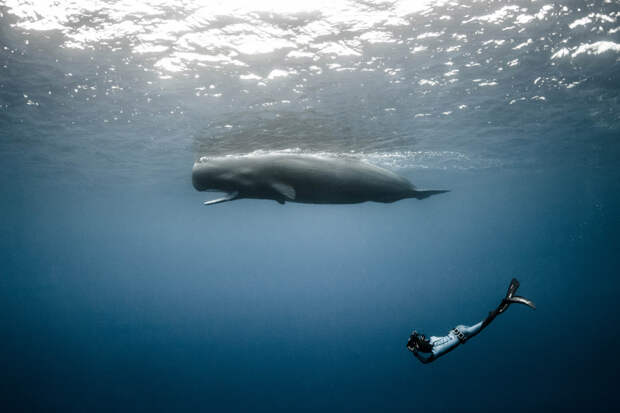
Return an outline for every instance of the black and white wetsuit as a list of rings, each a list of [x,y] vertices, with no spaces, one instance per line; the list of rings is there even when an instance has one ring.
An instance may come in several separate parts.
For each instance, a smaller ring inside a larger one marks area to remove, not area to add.
[[[417,358],[424,363],[428,363],[445,354],[451,351],[461,344],[477,334],[482,330],[484,321],[482,321],[472,326],[459,325],[450,331],[444,336],[430,336],[429,343],[432,347],[432,351],[429,353],[422,353],[412,350],[412,351]]]
[[[484,320],[472,326],[459,325],[453,329],[445,336],[438,337],[432,335],[428,341],[431,350],[420,351],[414,346],[408,346],[409,350],[422,362],[426,364],[435,360],[439,357],[446,354],[476,335],[493,321],[497,316],[505,311],[511,303],[525,304],[535,310],[535,306],[533,302],[522,297],[514,295],[519,286],[519,282],[515,279],[513,279],[504,298],[496,309],[490,312]],[[414,331],[413,338],[416,332]]]

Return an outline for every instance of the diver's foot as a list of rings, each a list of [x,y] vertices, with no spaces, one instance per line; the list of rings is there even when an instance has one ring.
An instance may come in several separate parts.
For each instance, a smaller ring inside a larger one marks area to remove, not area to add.
[[[513,278],[506,294],[506,296],[500,305],[498,309],[500,313],[506,310],[510,304],[515,303],[523,304],[528,306],[533,309],[537,309],[536,308],[535,304],[530,300],[520,296],[515,295],[516,292],[520,285],[520,284],[516,278]]]

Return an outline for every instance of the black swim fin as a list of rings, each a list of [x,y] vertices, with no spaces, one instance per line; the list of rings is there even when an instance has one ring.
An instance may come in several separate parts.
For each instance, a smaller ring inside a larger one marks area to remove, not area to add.
[[[518,303],[526,305],[532,309],[536,309],[535,304],[530,300],[523,297],[514,295],[519,287],[521,285],[516,278],[513,278],[511,282],[506,295],[505,300],[510,303]]]

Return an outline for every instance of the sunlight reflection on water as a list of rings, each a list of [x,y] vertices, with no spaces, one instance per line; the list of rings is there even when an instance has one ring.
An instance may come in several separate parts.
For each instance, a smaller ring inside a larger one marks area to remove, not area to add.
[[[25,119],[35,120],[39,130],[61,130],[58,136],[43,140],[35,130],[31,138],[4,142],[0,150],[16,154],[20,145],[36,142],[43,158],[55,163],[82,147],[89,166],[113,161],[128,168],[141,161],[181,162],[190,150],[193,156],[276,150],[356,154],[395,166],[473,168],[535,162],[541,154],[557,152],[556,142],[573,135],[582,124],[613,132],[620,124],[616,91],[620,48],[616,6],[604,1],[581,8],[552,3],[520,1],[370,1],[361,3],[341,0],[296,2],[278,1],[51,1],[7,0],[1,12],[3,20],[10,23],[2,55],[5,61],[0,71],[7,92],[1,106],[10,125],[18,125]],[[138,157],[120,149],[126,145],[144,150]],[[71,151],[59,151],[59,147],[72,147]],[[65,164],[80,162],[66,158]]]

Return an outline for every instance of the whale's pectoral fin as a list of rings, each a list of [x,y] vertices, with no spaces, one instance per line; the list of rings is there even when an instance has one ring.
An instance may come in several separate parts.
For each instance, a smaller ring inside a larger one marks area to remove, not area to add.
[[[223,197],[208,201],[204,201],[204,205],[212,205],[224,202],[231,201],[237,198],[238,194],[239,194],[238,191],[234,191]]]
[[[285,199],[286,200],[294,201],[296,197],[296,193],[295,189],[291,186],[287,184],[276,182],[271,185],[276,192],[282,195]],[[284,203],[284,199],[283,201],[280,203]]]

